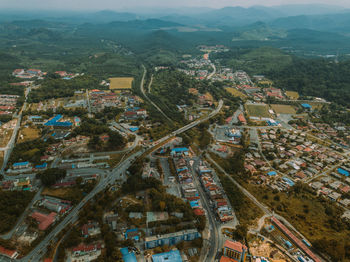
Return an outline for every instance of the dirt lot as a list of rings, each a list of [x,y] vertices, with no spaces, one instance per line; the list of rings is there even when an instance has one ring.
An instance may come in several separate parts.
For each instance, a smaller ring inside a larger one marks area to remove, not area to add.
[[[267,118],[271,117],[268,111],[268,107],[267,105],[257,104],[249,104],[247,105],[246,106],[247,111],[249,115],[249,116],[256,117],[260,117]]]
[[[276,248],[273,248],[270,244],[266,242],[254,241],[254,242],[250,244],[250,251],[253,256],[257,256],[264,257],[270,258],[268,257],[275,259],[271,261],[289,261],[291,260],[287,260],[285,256]]]
[[[271,105],[271,108],[278,114],[296,114],[296,111],[294,107],[289,105],[285,105],[273,104],[275,105]]]
[[[23,142],[30,141],[36,139],[40,137],[40,131],[36,128],[28,127],[24,127],[26,128],[22,128],[19,133],[18,140],[17,142]]]
[[[291,99],[296,100],[300,97],[299,96],[298,92],[292,91],[286,91],[286,95]]]
[[[110,78],[110,89],[131,89],[132,87],[132,83],[134,80],[134,78],[130,77],[117,77],[115,78]]]
[[[225,90],[234,96],[237,96],[241,98],[247,98],[247,96],[241,92],[234,88],[230,87],[229,88],[225,88]]]
[[[50,188],[46,188],[42,191],[42,195],[50,196],[59,198],[63,199],[67,196],[71,195],[72,193],[73,192],[77,190],[73,188],[60,188],[56,189]]]
[[[6,147],[8,143],[11,138],[13,131],[12,129],[8,130],[10,129],[4,129],[0,128],[0,147]]]

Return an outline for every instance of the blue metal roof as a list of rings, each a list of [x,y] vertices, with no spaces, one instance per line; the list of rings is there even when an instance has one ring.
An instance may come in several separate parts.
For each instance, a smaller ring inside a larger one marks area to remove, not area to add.
[[[295,184],[292,180],[286,177],[281,178],[290,186],[294,186]]]
[[[54,126],[67,127],[72,126],[72,123],[70,122],[58,122],[63,116],[59,114],[60,115],[57,115],[53,118],[45,123],[44,125],[47,126]]]
[[[13,166],[16,167],[21,166],[25,166],[29,164],[29,163],[27,160],[26,162],[22,162],[14,163]]]
[[[338,173],[339,173],[346,176],[347,178],[350,174],[348,171],[341,168],[339,168],[337,169]]]
[[[312,108],[312,106],[306,103],[304,103],[300,105],[305,108],[310,109]]]
[[[273,176],[277,175],[277,172],[275,171],[271,171],[267,173],[269,176]]]
[[[186,152],[190,149],[184,147],[182,148],[176,148],[172,149],[172,151],[170,152],[174,153],[177,153]]]
[[[47,163],[46,162],[41,165],[36,165],[35,168],[38,169],[46,168],[47,167]]]
[[[181,254],[180,254],[179,250],[174,250],[164,253],[156,254],[152,256],[152,261],[155,262],[182,262]]]
[[[126,246],[125,248],[121,248],[120,250],[122,254],[123,258],[124,261],[127,262],[137,262],[137,260],[135,254],[133,252],[129,252],[128,248]]]

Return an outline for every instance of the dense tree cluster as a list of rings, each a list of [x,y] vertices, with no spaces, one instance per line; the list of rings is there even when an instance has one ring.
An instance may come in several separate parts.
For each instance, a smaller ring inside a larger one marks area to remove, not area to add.
[[[35,193],[26,191],[0,191],[0,211],[2,218],[0,222],[0,233],[4,233],[12,229],[15,224],[17,220],[24,211],[27,206],[33,197]]]
[[[36,178],[40,179],[43,185],[46,186],[51,186],[55,184],[58,181],[66,177],[66,170],[55,168],[51,168],[36,174]]]

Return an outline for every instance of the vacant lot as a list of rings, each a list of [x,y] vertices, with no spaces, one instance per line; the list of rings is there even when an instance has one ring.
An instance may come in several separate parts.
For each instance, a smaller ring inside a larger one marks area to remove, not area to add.
[[[0,128],[0,147],[6,147],[8,143],[11,138],[13,131],[12,129],[4,129]]]
[[[34,140],[40,137],[40,131],[38,129],[30,127],[25,127],[27,128],[22,128],[19,133],[18,140],[18,142],[24,142]]]
[[[268,111],[268,106],[264,104],[249,104],[245,106],[249,116],[254,117],[258,117],[269,118],[270,116],[269,112]]]
[[[271,108],[278,114],[296,114],[296,111],[294,107],[289,105],[285,105],[273,104],[275,105],[271,105]]]
[[[247,96],[241,92],[234,88],[229,87],[231,88],[225,88],[225,90],[234,96],[237,96],[241,98],[246,98]]]
[[[286,91],[286,95],[291,99],[296,100],[300,97],[299,96],[298,92],[292,91]]]
[[[2,166],[3,162],[4,155],[4,151],[0,151],[0,168]]]
[[[117,77],[115,78],[110,78],[110,89],[131,89],[132,87],[132,83],[134,80],[134,78],[130,77]]]

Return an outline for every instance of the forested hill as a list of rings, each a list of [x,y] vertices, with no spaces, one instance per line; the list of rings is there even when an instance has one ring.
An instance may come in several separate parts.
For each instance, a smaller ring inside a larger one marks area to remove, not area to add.
[[[267,73],[267,76],[275,81],[276,86],[291,90],[298,91],[300,94],[326,98],[329,101],[335,102],[345,106],[350,107],[350,61],[346,61],[337,63],[322,59],[308,59],[294,58],[291,63],[291,64],[279,70],[272,70]]]

